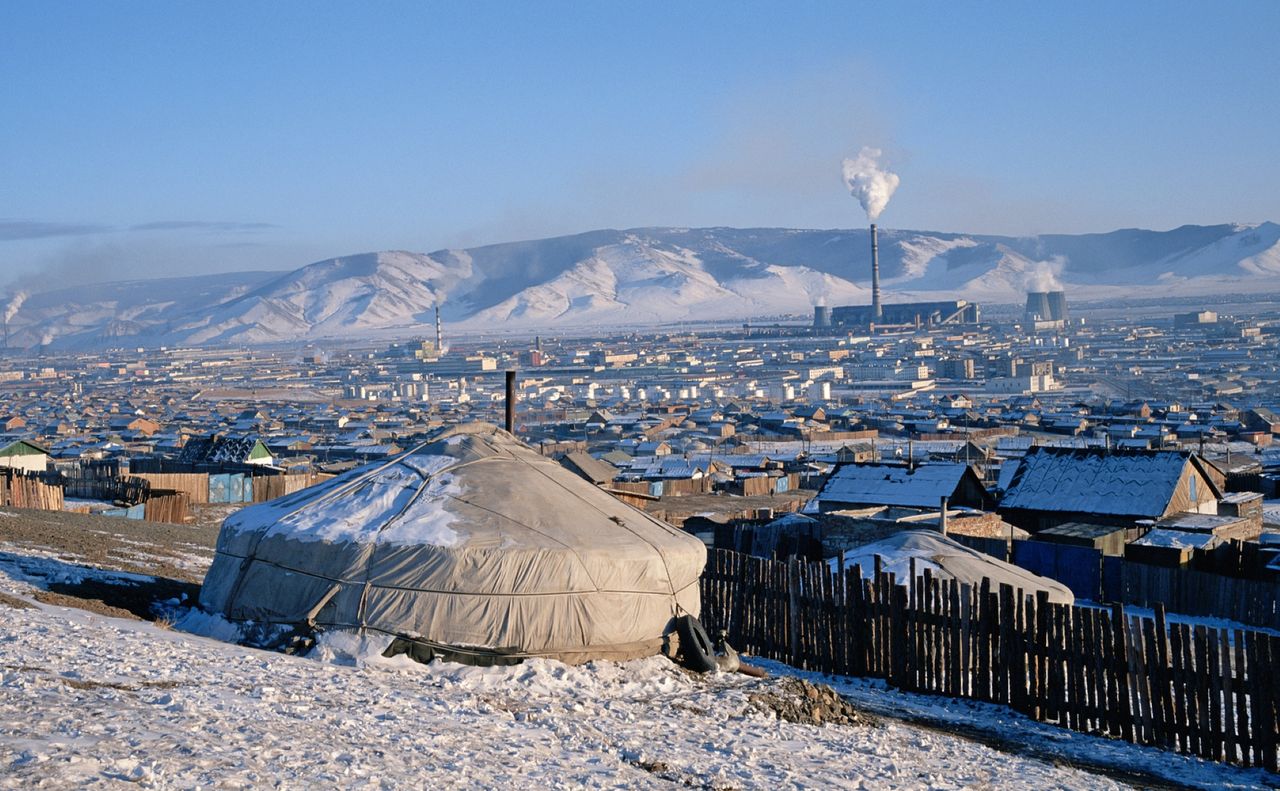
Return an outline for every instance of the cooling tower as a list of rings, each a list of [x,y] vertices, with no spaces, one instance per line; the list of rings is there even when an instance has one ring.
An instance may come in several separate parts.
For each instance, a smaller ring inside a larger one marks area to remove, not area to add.
[[[1067,322],[1069,319],[1065,292],[1061,291],[1053,291],[1047,293],[1047,298],[1049,313],[1047,317],[1055,321]]]
[[[1050,305],[1049,294],[1046,292],[1028,292],[1025,312],[1027,321],[1031,322],[1036,321],[1047,321],[1052,320],[1052,314]]]
[[[829,328],[831,325],[831,308],[825,305],[814,306],[814,322],[813,326],[816,328]]]

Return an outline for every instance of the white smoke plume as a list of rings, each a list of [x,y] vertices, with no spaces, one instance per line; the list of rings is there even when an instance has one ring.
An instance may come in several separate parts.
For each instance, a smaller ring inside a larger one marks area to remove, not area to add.
[[[27,292],[19,290],[14,293],[5,307],[3,313],[3,323],[7,324],[14,318],[29,296]]]
[[[53,343],[55,337],[50,331],[45,331],[41,337],[40,346],[47,346]]]
[[[881,168],[878,160],[882,153],[879,148],[863,147],[855,159],[843,159],[843,178],[851,194],[860,202],[870,221],[875,222],[886,206],[900,182],[899,176]]]
[[[1025,272],[1024,281],[1024,289],[1029,292],[1048,292],[1065,290],[1058,274],[1065,268],[1066,260],[1063,256],[1057,256],[1050,260],[1030,262]]]

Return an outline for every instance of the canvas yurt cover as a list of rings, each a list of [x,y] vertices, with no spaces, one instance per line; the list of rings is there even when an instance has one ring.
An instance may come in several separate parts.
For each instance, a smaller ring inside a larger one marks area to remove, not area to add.
[[[571,661],[655,654],[674,614],[699,614],[699,578],[705,563],[706,549],[699,540],[623,503],[491,425],[475,423],[444,429],[425,444],[388,462],[366,466],[289,496],[245,508],[224,521],[200,597],[202,607],[235,620],[374,630],[460,656],[545,656]]]

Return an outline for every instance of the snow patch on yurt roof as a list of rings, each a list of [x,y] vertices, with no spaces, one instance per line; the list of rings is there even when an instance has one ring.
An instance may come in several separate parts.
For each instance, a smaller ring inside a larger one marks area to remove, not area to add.
[[[226,526],[236,532],[263,532],[263,537],[286,537],[301,541],[322,541],[332,543],[374,543],[405,546],[421,544],[449,547],[458,543],[459,535],[452,527],[458,517],[446,507],[451,499],[462,494],[462,487],[447,470],[460,462],[448,454],[409,453],[390,464],[380,463],[359,468],[320,487],[305,490],[310,496],[245,509],[227,520]]]

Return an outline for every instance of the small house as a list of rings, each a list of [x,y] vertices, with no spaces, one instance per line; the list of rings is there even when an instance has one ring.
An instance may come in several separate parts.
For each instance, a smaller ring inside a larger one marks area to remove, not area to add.
[[[890,464],[854,464],[840,464],[830,476],[815,499],[820,512],[879,506],[896,506],[918,508],[937,508],[944,496],[950,505],[982,509],[989,504],[989,498],[980,478],[969,465],[957,463],[936,463],[916,465]]]
[[[177,460],[181,463],[203,465],[234,464],[257,465],[269,466],[275,463],[271,452],[261,440],[254,437],[236,437],[216,434],[201,438],[193,438],[186,443],[180,452]]]
[[[574,451],[560,459],[560,464],[580,477],[596,485],[608,485],[616,479],[619,473],[618,469],[608,462],[593,457],[583,451]]]
[[[0,468],[6,468],[18,470],[24,472],[43,472],[47,469],[50,458],[50,454],[48,450],[27,440],[19,440],[10,443],[0,449]]]
[[[1123,526],[1131,526],[1142,520],[1160,519],[1186,512],[1215,514],[1222,491],[1214,481],[1205,463],[1195,454],[1173,451],[1111,451],[1095,448],[1058,448],[1034,446],[1018,465],[997,509],[1008,522],[1034,533],[1070,522]]]

